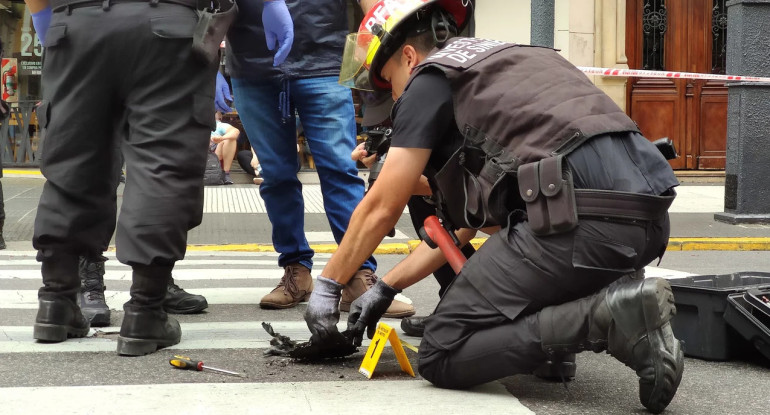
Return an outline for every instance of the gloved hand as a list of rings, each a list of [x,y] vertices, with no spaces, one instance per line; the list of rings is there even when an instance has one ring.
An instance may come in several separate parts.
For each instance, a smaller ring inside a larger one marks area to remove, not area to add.
[[[377,323],[385,313],[395,297],[395,296],[402,291],[392,287],[386,283],[381,278],[373,286],[358,298],[352,302],[347,323],[347,329],[353,333],[354,345],[359,346],[361,345],[364,330],[366,329],[369,340],[373,337]]]
[[[292,19],[284,0],[267,0],[264,4],[262,19],[268,49],[272,51],[277,43],[278,49],[274,57],[274,67],[283,63],[289,54],[294,40],[294,31]]]
[[[221,72],[217,72],[216,82],[215,99],[215,104],[216,110],[225,113],[231,112],[232,108],[227,104],[226,100],[232,101],[232,97],[230,93],[230,89],[228,84]]]
[[[308,306],[304,316],[306,322],[311,333],[311,342],[331,343],[336,341],[343,337],[339,332],[336,326],[340,317],[339,305],[343,285],[322,276],[318,276],[308,303]]]
[[[31,14],[32,19],[34,28],[41,44],[45,44],[44,43],[45,36],[51,21],[52,15],[52,8],[49,6],[39,11]]]

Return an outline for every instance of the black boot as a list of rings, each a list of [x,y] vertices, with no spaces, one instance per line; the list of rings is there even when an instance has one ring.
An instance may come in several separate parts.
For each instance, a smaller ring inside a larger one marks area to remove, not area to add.
[[[89,323],[83,316],[75,300],[80,284],[77,274],[77,255],[61,255],[38,256],[42,262],[41,269],[44,286],[38,291],[39,307],[33,328],[33,338],[45,342],[61,342],[70,337],[85,337],[89,330]]]
[[[576,372],[576,355],[572,353],[562,355],[554,356],[539,366],[533,373],[537,377],[548,381],[559,382],[565,382],[574,379]]]
[[[5,241],[3,237],[4,219],[0,221],[0,250],[6,249],[7,247]],[[0,198],[2,198],[2,192],[0,192]]]
[[[150,309],[129,303],[124,304],[124,315],[117,346],[118,355],[131,356],[139,356],[152,353],[161,348],[168,347],[179,343],[181,339],[181,328],[177,320],[171,317],[161,309]]]
[[[576,356],[573,352],[564,355],[554,356],[536,369],[532,374],[544,380],[559,382],[570,381],[576,376]],[[610,287],[635,281],[640,281],[644,279],[644,268],[643,269],[624,275],[616,281],[611,284]]]
[[[163,304],[163,308],[167,313],[176,314],[191,314],[200,312],[207,308],[208,304],[206,298],[201,295],[190,294],[175,284],[173,278],[171,278],[167,286],[167,292]]]
[[[131,293],[131,300],[124,305],[125,312],[117,344],[117,351],[119,355],[135,356],[150,354],[161,348],[171,346],[179,343],[181,339],[181,329],[178,322],[163,310],[163,304],[166,294],[167,286],[171,277],[172,266],[134,266]]]
[[[69,299],[61,297],[56,298],[39,299],[39,308],[33,328],[33,338],[40,341],[47,342],[61,342],[66,340],[71,337],[78,338],[86,336],[89,331],[89,322],[82,314],[77,305]]]
[[[81,256],[79,263],[79,274],[81,282],[81,289],[78,295],[77,300],[84,316],[90,321],[90,325],[94,327],[102,327],[109,326],[111,312],[105,301],[104,292],[106,288],[104,284],[104,278],[105,270],[103,257],[93,261]]]
[[[418,337],[423,337],[425,328],[425,321],[429,316],[414,316],[412,317],[406,317],[401,320],[401,327],[405,334],[409,336]]]
[[[613,285],[592,296],[564,304],[543,309],[539,314],[541,337],[544,351],[551,356],[588,350],[597,352],[606,351],[621,362],[635,370],[639,378],[639,394],[641,403],[652,413],[661,413],[673,398],[680,382],[683,370],[683,352],[680,343],[674,336],[669,322],[676,311],[672,292],[668,281],[658,278],[650,278],[645,280]]]

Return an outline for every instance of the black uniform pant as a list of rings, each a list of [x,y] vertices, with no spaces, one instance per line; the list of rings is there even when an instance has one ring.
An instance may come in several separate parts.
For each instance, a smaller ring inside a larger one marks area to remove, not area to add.
[[[200,224],[202,217],[203,177],[210,133],[215,125],[213,100],[216,64],[205,63],[191,53],[192,34],[198,19],[195,9],[168,3],[131,2],[114,4],[105,9],[101,3],[54,12],[47,34],[42,79],[43,101],[37,112],[41,125],[46,131],[46,145],[41,170],[47,180],[41,197],[35,222],[33,244],[41,261],[60,254],[96,257],[106,249],[116,225],[116,176],[120,170],[115,154],[116,146],[121,146],[130,179],[126,183],[116,237],[117,257],[123,263],[134,266],[160,265],[168,266],[184,257],[188,230]]]
[[[0,174],[0,234],[2,234],[2,227],[5,221],[6,215],[5,210],[4,197],[2,183],[2,177]],[[2,169],[2,165],[0,165],[0,170]]]
[[[547,306],[561,304],[591,295],[629,272],[642,268],[664,252],[669,237],[669,223],[668,216],[654,222],[627,223],[581,219],[577,228],[566,233],[542,237],[533,234],[526,221],[516,223],[491,236],[469,260],[441,300],[432,316],[428,318],[419,353],[419,371],[422,376],[438,386],[450,388],[465,388],[514,374],[529,373],[546,360],[546,355],[542,350],[537,312]]]

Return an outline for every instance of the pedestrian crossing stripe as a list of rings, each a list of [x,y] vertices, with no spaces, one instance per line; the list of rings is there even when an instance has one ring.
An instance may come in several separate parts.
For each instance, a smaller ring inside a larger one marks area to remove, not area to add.
[[[111,385],[20,387],[3,388],[3,415],[41,413],[78,415],[108,413],[112,415],[159,414],[229,414],[271,415],[280,414],[303,415],[334,414],[339,415],[378,415],[383,413],[383,406],[365,403],[376,401],[386,402],[388,413],[419,414],[449,414],[464,413],[530,415],[534,414],[507,391],[504,385],[498,382],[487,383],[468,390],[452,390],[435,387],[425,380],[380,380],[373,382],[356,382],[352,381],[189,383],[130,385]],[[202,372],[182,372],[190,377],[200,376]],[[167,365],[169,371],[175,368]]]

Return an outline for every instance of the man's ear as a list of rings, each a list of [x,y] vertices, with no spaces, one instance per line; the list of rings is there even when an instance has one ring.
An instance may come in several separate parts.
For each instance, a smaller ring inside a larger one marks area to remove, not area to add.
[[[410,45],[406,45],[403,49],[402,57],[403,61],[402,62],[410,69],[410,73],[420,62],[420,57],[418,53],[414,47]]]

